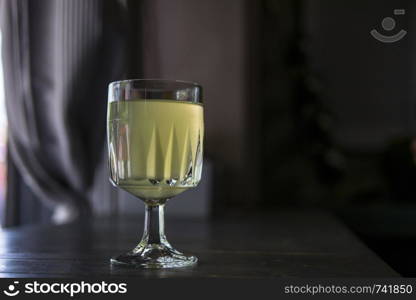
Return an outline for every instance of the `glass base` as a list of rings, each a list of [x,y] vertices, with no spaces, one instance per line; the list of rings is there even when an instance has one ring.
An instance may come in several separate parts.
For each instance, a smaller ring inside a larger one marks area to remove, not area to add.
[[[198,259],[194,256],[187,256],[180,252],[174,249],[170,245],[158,244],[148,244],[143,246],[140,245],[133,250],[123,255],[121,255],[111,258],[111,263],[114,265],[137,268],[148,268],[152,269],[173,268],[191,267],[197,264]]]

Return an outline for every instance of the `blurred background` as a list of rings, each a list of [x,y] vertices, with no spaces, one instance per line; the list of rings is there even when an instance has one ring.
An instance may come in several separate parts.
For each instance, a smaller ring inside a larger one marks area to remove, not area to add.
[[[132,78],[158,78],[196,81],[204,86],[206,136],[203,180],[197,189],[182,194],[168,206],[168,217],[222,218],[268,214],[283,210],[327,210],[336,215],[370,247],[398,272],[406,276],[416,276],[416,263],[413,258],[416,248],[416,58],[416,5],[413,1],[245,0],[105,0],[0,0],[1,47],[0,76],[0,193],[2,224],[7,227],[48,223],[60,224],[103,215],[123,216],[128,214],[139,215],[144,204],[110,185],[108,180],[105,129],[107,86],[110,81]],[[404,29],[407,33],[402,39],[393,43],[384,43],[369,35],[373,29],[389,37]],[[402,13],[394,14],[394,9],[403,9]]]

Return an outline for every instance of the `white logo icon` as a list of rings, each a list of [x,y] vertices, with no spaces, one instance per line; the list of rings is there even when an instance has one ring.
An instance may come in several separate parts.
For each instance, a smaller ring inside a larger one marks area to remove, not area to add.
[[[5,290],[3,291],[5,295],[13,297],[14,296],[18,295],[20,292],[20,291],[16,289],[16,285],[20,282],[18,281],[14,281],[14,284],[10,284],[8,287],[8,290]]]
[[[402,29],[397,33],[393,35],[389,36],[384,35],[380,33],[375,29],[374,29],[370,31],[370,33],[373,37],[381,42],[386,43],[393,43],[402,39],[407,33],[408,32]],[[387,17],[383,19],[381,24],[383,29],[386,31],[390,31],[394,29],[396,25],[396,21],[392,18],[391,17]],[[405,9],[395,9],[394,11],[394,15],[405,15]]]

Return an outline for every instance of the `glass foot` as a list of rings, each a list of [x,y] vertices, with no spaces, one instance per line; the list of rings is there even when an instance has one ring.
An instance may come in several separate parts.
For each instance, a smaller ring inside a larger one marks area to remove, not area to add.
[[[140,245],[128,253],[111,258],[111,264],[128,267],[157,269],[168,268],[175,268],[190,267],[196,265],[198,259],[194,256],[187,256],[167,245],[161,244],[148,244],[144,246]]]

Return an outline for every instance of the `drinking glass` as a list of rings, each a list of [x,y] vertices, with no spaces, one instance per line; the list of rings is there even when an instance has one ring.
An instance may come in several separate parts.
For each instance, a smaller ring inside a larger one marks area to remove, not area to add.
[[[111,259],[111,264],[148,268],[172,268],[196,265],[197,257],[186,255],[173,248],[166,238],[164,226],[164,211],[167,200],[197,185],[201,179],[204,128],[201,86],[193,82],[147,79],[136,79],[113,82],[109,84],[107,123],[107,133],[109,160],[110,180],[114,185],[141,199],[145,204],[145,220],[143,236],[138,245],[131,251]]]

